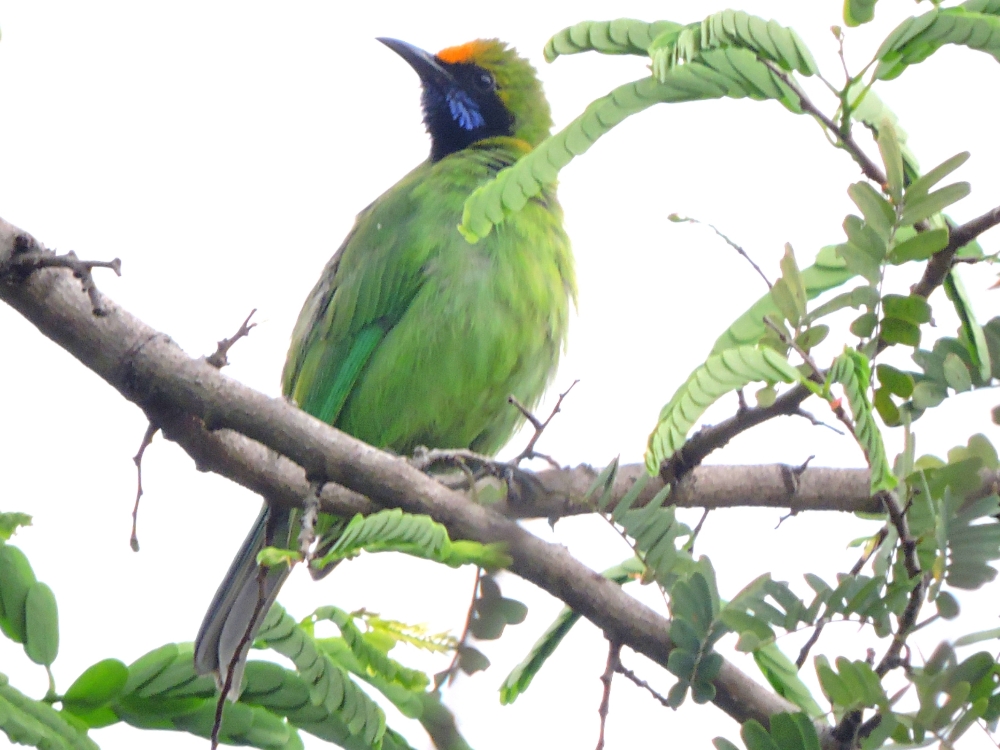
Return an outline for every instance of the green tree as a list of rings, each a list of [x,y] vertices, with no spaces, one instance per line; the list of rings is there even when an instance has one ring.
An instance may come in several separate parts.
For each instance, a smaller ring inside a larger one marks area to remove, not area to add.
[[[599,625],[608,641],[601,737],[615,679],[643,680],[621,662],[623,646],[647,657],[671,676],[668,690],[653,693],[665,706],[710,702],[740,722],[747,749],[953,744],[977,723],[993,731],[1000,716],[1000,666],[987,650],[959,658],[955,648],[1000,638],[999,631],[968,632],[955,593],[991,584],[1000,547],[997,452],[983,434],[966,435],[944,458],[919,454],[912,436],[931,413],[954,411],[959,394],[992,387],[1000,376],[1000,317],[980,325],[959,276],[965,267],[994,261],[976,237],[1000,222],[1000,208],[959,224],[945,213],[969,194],[970,186],[951,177],[970,157],[962,151],[931,168],[920,167],[897,119],[878,95],[886,80],[921,74],[918,64],[947,45],[1000,56],[1000,3],[971,0],[951,7],[933,6],[901,22],[859,71],[844,63],[843,82],[824,79],[804,41],[788,27],[738,11],[722,11],[696,23],[617,21],[581,23],[557,33],[545,48],[548,59],[583,52],[637,56],[649,63],[649,73],[595,101],[573,122],[467,200],[461,232],[470,243],[482,240],[555,178],[560,170],[627,117],[660,104],[722,98],[774,99],[791,113],[816,120],[831,145],[856,163],[862,178],[843,186],[854,207],[829,246],[811,251],[786,247],[775,278],[760,270],[767,292],[706,347],[706,357],[670,398],[651,427],[644,466],[610,464],[600,471],[554,469],[526,476],[466,456],[446,484],[217,373],[221,361],[195,360],[102,296],[93,285],[92,264],[55,254],[9,223],[0,224],[0,297],[143,409],[151,424],[185,449],[199,464],[286,505],[300,505],[312,492],[306,475],[329,479],[319,495],[325,509],[355,517],[331,555],[394,549],[447,564],[470,564],[484,571],[506,568],[566,602],[565,610],[503,683],[502,702],[533,700],[529,685],[581,617]],[[479,573],[466,629],[456,636],[438,635],[362,612],[324,606],[299,621],[276,604],[259,635],[259,645],[291,658],[294,669],[251,660],[242,699],[222,712],[220,741],[264,747],[298,747],[303,731],[349,748],[409,746],[357,681],[365,681],[403,714],[420,720],[439,748],[466,747],[435,687],[450,674],[425,674],[388,655],[401,642],[455,654],[451,668],[473,672],[486,664],[475,643],[496,638],[525,615],[523,605],[503,595],[494,575]],[[211,680],[194,676],[189,645],[167,643],[129,665],[109,657],[38,701],[6,684],[0,725],[13,740],[41,747],[92,746],[86,730],[118,722],[211,735],[219,707]],[[836,508],[860,514],[857,564],[831,579],[813,573],[803,560],[803,581],[783,582],[744,563],[744,588],[719,593],[716,564],[695,550],[701,524],[685,523],[677,508],[770,504],[798,511]],[[701,465],[717,449],[781,416],[827,414],[855,442],[868,470]],[[49,668],[58,652],[55,599],[16,547],[0,546],[0,626],[34,661]],[[524,531],[510,518],[601,515],[631,544],[633,554],[599,578],[562,550]],[[826,651],[824,631],[842,621],[861,626],[869,653]],[[950,640],[924,656],[908,645],[915,632],[936,618],[953,621]],[[747,682],[720,641],[729,634],[737,653],[749,654],[773,690]],[[658,588],[669,606],[667,618],[628,593],[639,584]],[[847,2],[843,23],[855,27],[872,20],[875,4]],[[703,413],[721,398],[738,405],[731,417],[700,427]],[[931,322],[950,307],[960,322],[954,336],[937,336]],[[834,95],[828,110],[806,93],[812,78]],[[784,633],[812,633],[797,655],[783,648]],[[336,625],[336,637],[317,637],[319,623]],[[6,536],[26,519],[5,517]],[[745,257],[738,240],[721,236]],[[852,32],[833,29],[841,43]]]

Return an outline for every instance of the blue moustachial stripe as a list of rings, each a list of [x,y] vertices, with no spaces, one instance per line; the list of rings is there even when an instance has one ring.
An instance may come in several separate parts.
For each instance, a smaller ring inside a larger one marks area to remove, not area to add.
[[[446,94],[446,100],[453,120],[464,130],[471,131],[484,125],[485,121],[475,101],[465,92],[459,89],[453,89]]]

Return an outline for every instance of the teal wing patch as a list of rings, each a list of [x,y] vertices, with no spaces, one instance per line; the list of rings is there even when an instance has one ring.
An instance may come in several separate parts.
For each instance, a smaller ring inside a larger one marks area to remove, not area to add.
[[[360,375],[372,354],[385,336],[386,330],[377,323],[364,328],[354,337],[349,346],[327,347],[316,347],[306,357],[300,374],[309,376],[299,378],[291,393],[303,410],[329,424],[334,424]],[[310,355],[316,356],[319,361],[313,366]]]

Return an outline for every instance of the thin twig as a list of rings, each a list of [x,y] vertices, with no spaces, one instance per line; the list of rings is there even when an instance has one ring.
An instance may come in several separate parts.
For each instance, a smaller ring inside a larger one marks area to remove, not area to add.
[[[686,547],[688,553],[693,555],[694,545],[696,540],[709,514],[710,510],[709,508],[705,508],[701,517],[694,530]]]
[[[875,536],[875,542],[871,547],[870,551],[862,555],[852,568],[849,575],[855,576],[858,575],[863,567],[886,539],[888,535],[888,526],[883,526]]]
[[[810,380],[821,385],[825,383],[825,377],[823,372],[809,354],[791,338],[787,334],[784,330],[766,315],[763,319],[764,324],[775,332],[781,342],[795,350],[811,370]],[[830,402],[831,409],[835,415],[847,428],[850,434],[854,434],[853,422],[841,405],[840,398]],[[867,457],[867,451],[862,443],[861,447]]]
[[[742,246],[737,243],[721,231],[713,224],[689,217],[685,217],[675,214],[671,214],[670,219],[676,222],[683,222],[703,225],[708,227],[731,247],[737,251],[740,256],[744,257],[762,279],[769,289],[774,286],[762,270],[749,255]]]
[[[794,415],[796,416],[800,416],[806,419],[814,426],[824,427],[831,430],[837,434],[842,436],[846,435],[843,431],[830,424],[823,421],[817,418],[811,413],[799,408]]]
[[[250,323],[250,320],[257,310],[253,308],[238,330],[233,336],[217,342],[217,349],[213,354],[206,357],[206,362],[215,367],[220,369],[229,364],[227,356],[228,352],[237,341],[249,335],[252,328],[256,327],[257,323]]]
[[[798,96],[802,109],[817,119],[835,138],[835,144],[849,154],[861,168],[864,175],[881,186],[887,185],[887,178],[880,168],[867,155],[853,138],[848,122],[844,127],[840,127],[820,110],[797,85],[786,72],[768,60],[762,60],[772,73],[784,83]]]
[[[455,647],[455,652],[452,660],[447,669],[435,676],[435,690],[436,692],[447,678],[449,686],[457,676],[461,652],[461,648],[467,641],[476,606],[477,597],[483,570],[477,567],[471,599],[461,635]]]
[[[607,716],[609,711],[612,680],[620,660],[621,645],[619,641],[609,638],[608,642],[609,646],[606,668],[600,679],[603,684],[603,690],[602,699],[599,707],[600,727],[596,750],[603,750],[605,741],[605,729]]]
[[[254,629],[262,613],[266,600],[264,588],[268,570],[266,566],[258,566],[257,580],[258,586],[258,594],[252,615],[242,636],[227,666],[226,677],[223,682],[217,702],[211,737],[211,750],[217,750],[224,708],[233,685],[234,674],[243,656],[244,650],[249,648]],[[241,687],[237,685],[237,691]]]
[[[829,618],[823,617],[818,620],[810,637],[801,649],[795,663],[797,669],[801,669],[808,657],[809,653],[812,648],[818,641],[824,627],[829,622]]]
[[[104,304],[103,299],[93,279],[92,270],[96,268],[108,268],[114,271],[117,276],[121,277],[121,260],[115,257],[112,261],[91,261],[79,259],[73,251],[60,256],[43,248],[25,238],[23,245],[15,248],[15,254],[10,257],[7,263],[0,267],[0,277],[9,275],[25,277],[37,270],[45,268],[66,268],[72,271],[74,276],[80,280],[84,291],[90,299],[93,314],[99,316],[106,315],[108,311]]]
[[[532,425],[535,431],[524,450],[510,462],[516,468],[522,461],[537,458],[542,458],[555,468],[559,468],[559,464],[549,456],[535,451],[534,447],[544,431],[556,415],[560,412],[563,401],[566,397],[579,382],[579,379],[573,381],[565,391],[560,394],[555,405],[547,419],[543,423],[513,395],[508,396],[508,402],[517,408],[520,412]]]
[[[918,580],[910,594],[906,607],[898,619],[896,631],[892,643],[875,670],[881,678],[900,663],[900,655],[905,645],[905,641],[916,621],[922,602],[926,585],[920,566],[917,554],[917,541],[910,536],[904,510],[900,507],[895,495],[888,491],[882,491],[876,494],[889,516],[889,520],[897,531],[902,549],[904,566],[909,578]]]
[[[616,671],[624,676],[631,681],[637,686],[646,690],[658,701],[666,708],[673,708],[665,697],[664,697],[649,685],[646,681],[641,679],[631,670],[625,667],[619,660]]]
[[[139,544],[137,536],[137,518],[140,500],[144,492],[142,484],[142,461],[145,450],[151,443],[154,436],[160,428],[152,422],[149,422],[137,452],[133,457],[133,461],[136,467],[137,473],[137,488],[132,517],[132,525],[130,541],[130,547],[135,552],[139,552]]]
[[[835,27],[834,35],[838,42],[838,56],[842,65],[843,71],[845,75],[845,85],[850,85],[852,78],[846,62],[844,50],[844,42],[845,36],[839,27]]]

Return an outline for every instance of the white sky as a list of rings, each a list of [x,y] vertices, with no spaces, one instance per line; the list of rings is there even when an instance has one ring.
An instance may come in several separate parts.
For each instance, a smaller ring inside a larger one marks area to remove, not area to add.
[[[396,36],[431,50],[489,35],[509,40],[540,67],[558,128],[615,85],[644,75],[644,60],[583,55],[545,64],[540,50],[551,33],[583,19],[627,16],[691,22],[725,6],[705,2],[449,3],[374,3],[347,11],[332,3],[86,3],[0,0],[0,154],[0,215],[59,250],[123,262],[123,279],[97,274],[102,291],[195,355],[208,353],[255,307],[259,326],[234,351],[226,374],[275,395],[291,325],[321,268],[351,226],[354,214],[427,155],[415,74],[374,37]],[[784,243],[791,242],[805,266],[819,247],[841,241],[848,186],[860,173],[847,156],[831,148],[810,118],[792,116],[775,103],[744,100],[661,106],[627,121],[564,171],[560,193],[578,264],[580,307],[554,390],[582,380],[539,447],[567,464],[638,460],[661,405],[708,352],[716,336],[764,290],[750,266],[707,230],[665,221],[672,211],[715,223],[746,248],[773,279]],[[59,598],[62,642],[54,673],[63,691],[86,666],[109,656],[128,662],[165,642],[191,640],[215,588],[258,509],[258,498],[218,477],[199,474],[179,448],[158,438],[145,458],[139,555],[127,546],[136,478],[131,460],[146,426],[142,413],[10,310],[0,305],[3,452],[0,508],[33,513],[36,525],[14,539]],[[495,666],[446,692],[476,750],[522,745],[585,748],[595,744],[605,645],[593,626],[579,626],[514,707],[499,707],[496,688],[559,610],[559,602],[508,574],[503,591],[530,604],[528,620],[483,647]],[[896,110],[925,169],[964,149],[974,156],[957,177],[972,181],[973,194],[952,212],[964,221],[1000,202],[1000,159],[995,144],[997,67],[991,57],[949,49],[877,91]],[[873,524],[831,514],[795,517],[774,531],[781,510],[717,512],[708,521],[698,547],[715,561],[723,597],[766,570],[804,591],[801,564],[831,580],[856,559],[845,543],[874,530]],[[345,564],[319,586],[295,575],[280,599],[299,618],[326,602],[458,631],[467,605],[472,571],[446,571],[418,561],[400,567],[383,555]],[[717,733],[736,739],[737,725],[712,706],[668,712],[620,678],[615,683],[606,741],[611,750],[659,742],[704,749]],[[814,465],[860,466],[861,456],[850,440],[787,418],[735,440],[715,461],[798,463],[815,453]],[[829,25],[839,22],[840,2],[747,1],[742,8],[792,26],[806,39],[828,78],[842,80]],[[997,398],[984,392],[965,396],[916,424],[920,451],[941,454],[976,430],[1000,440],[987,412]],[[530,527],[600,570],[627,557],[628,549],[600,520],[579,519]],[[205,748],[206,741],[177,733],[145,733],[121,725],[92,733],[103,748]],[[876,24],[849,33],[848,62],[858,68],[914,3],[883,1]],[[28,694],[42,696],[46,679],[15,644],[0,643],[0,669]],[[983,322],[999,312],[990,269],[964,269]],[[864,659],[864,640],[844,625],[828,628],[819,649]],[[672,680],[629,651],[624,662],[665,691]],[[419,726],[389,711],[389,721],[418,748],[430,747]],[[978,613],[968,630],[995,626],[996,608],[959,594]],[[943,335],[954,335],[955,320],[941,292],[931,299]],[[923,636],[924,654],[950,632],[946,626]],[[962,747],[994,747],[975,727]],[[726,399],[707,421],[732,413],[735,399]],[[822,108],[832,113],[834,101],[813,85]],[[803,636],[780,641],[794,658]],[[444,664],[393,654],[436,671]],[[998,250],[995,232],[984,239],[988,251]],[[653,591],[640,596],[662,609]],[[304,734],[307,748],[323,744]]]

